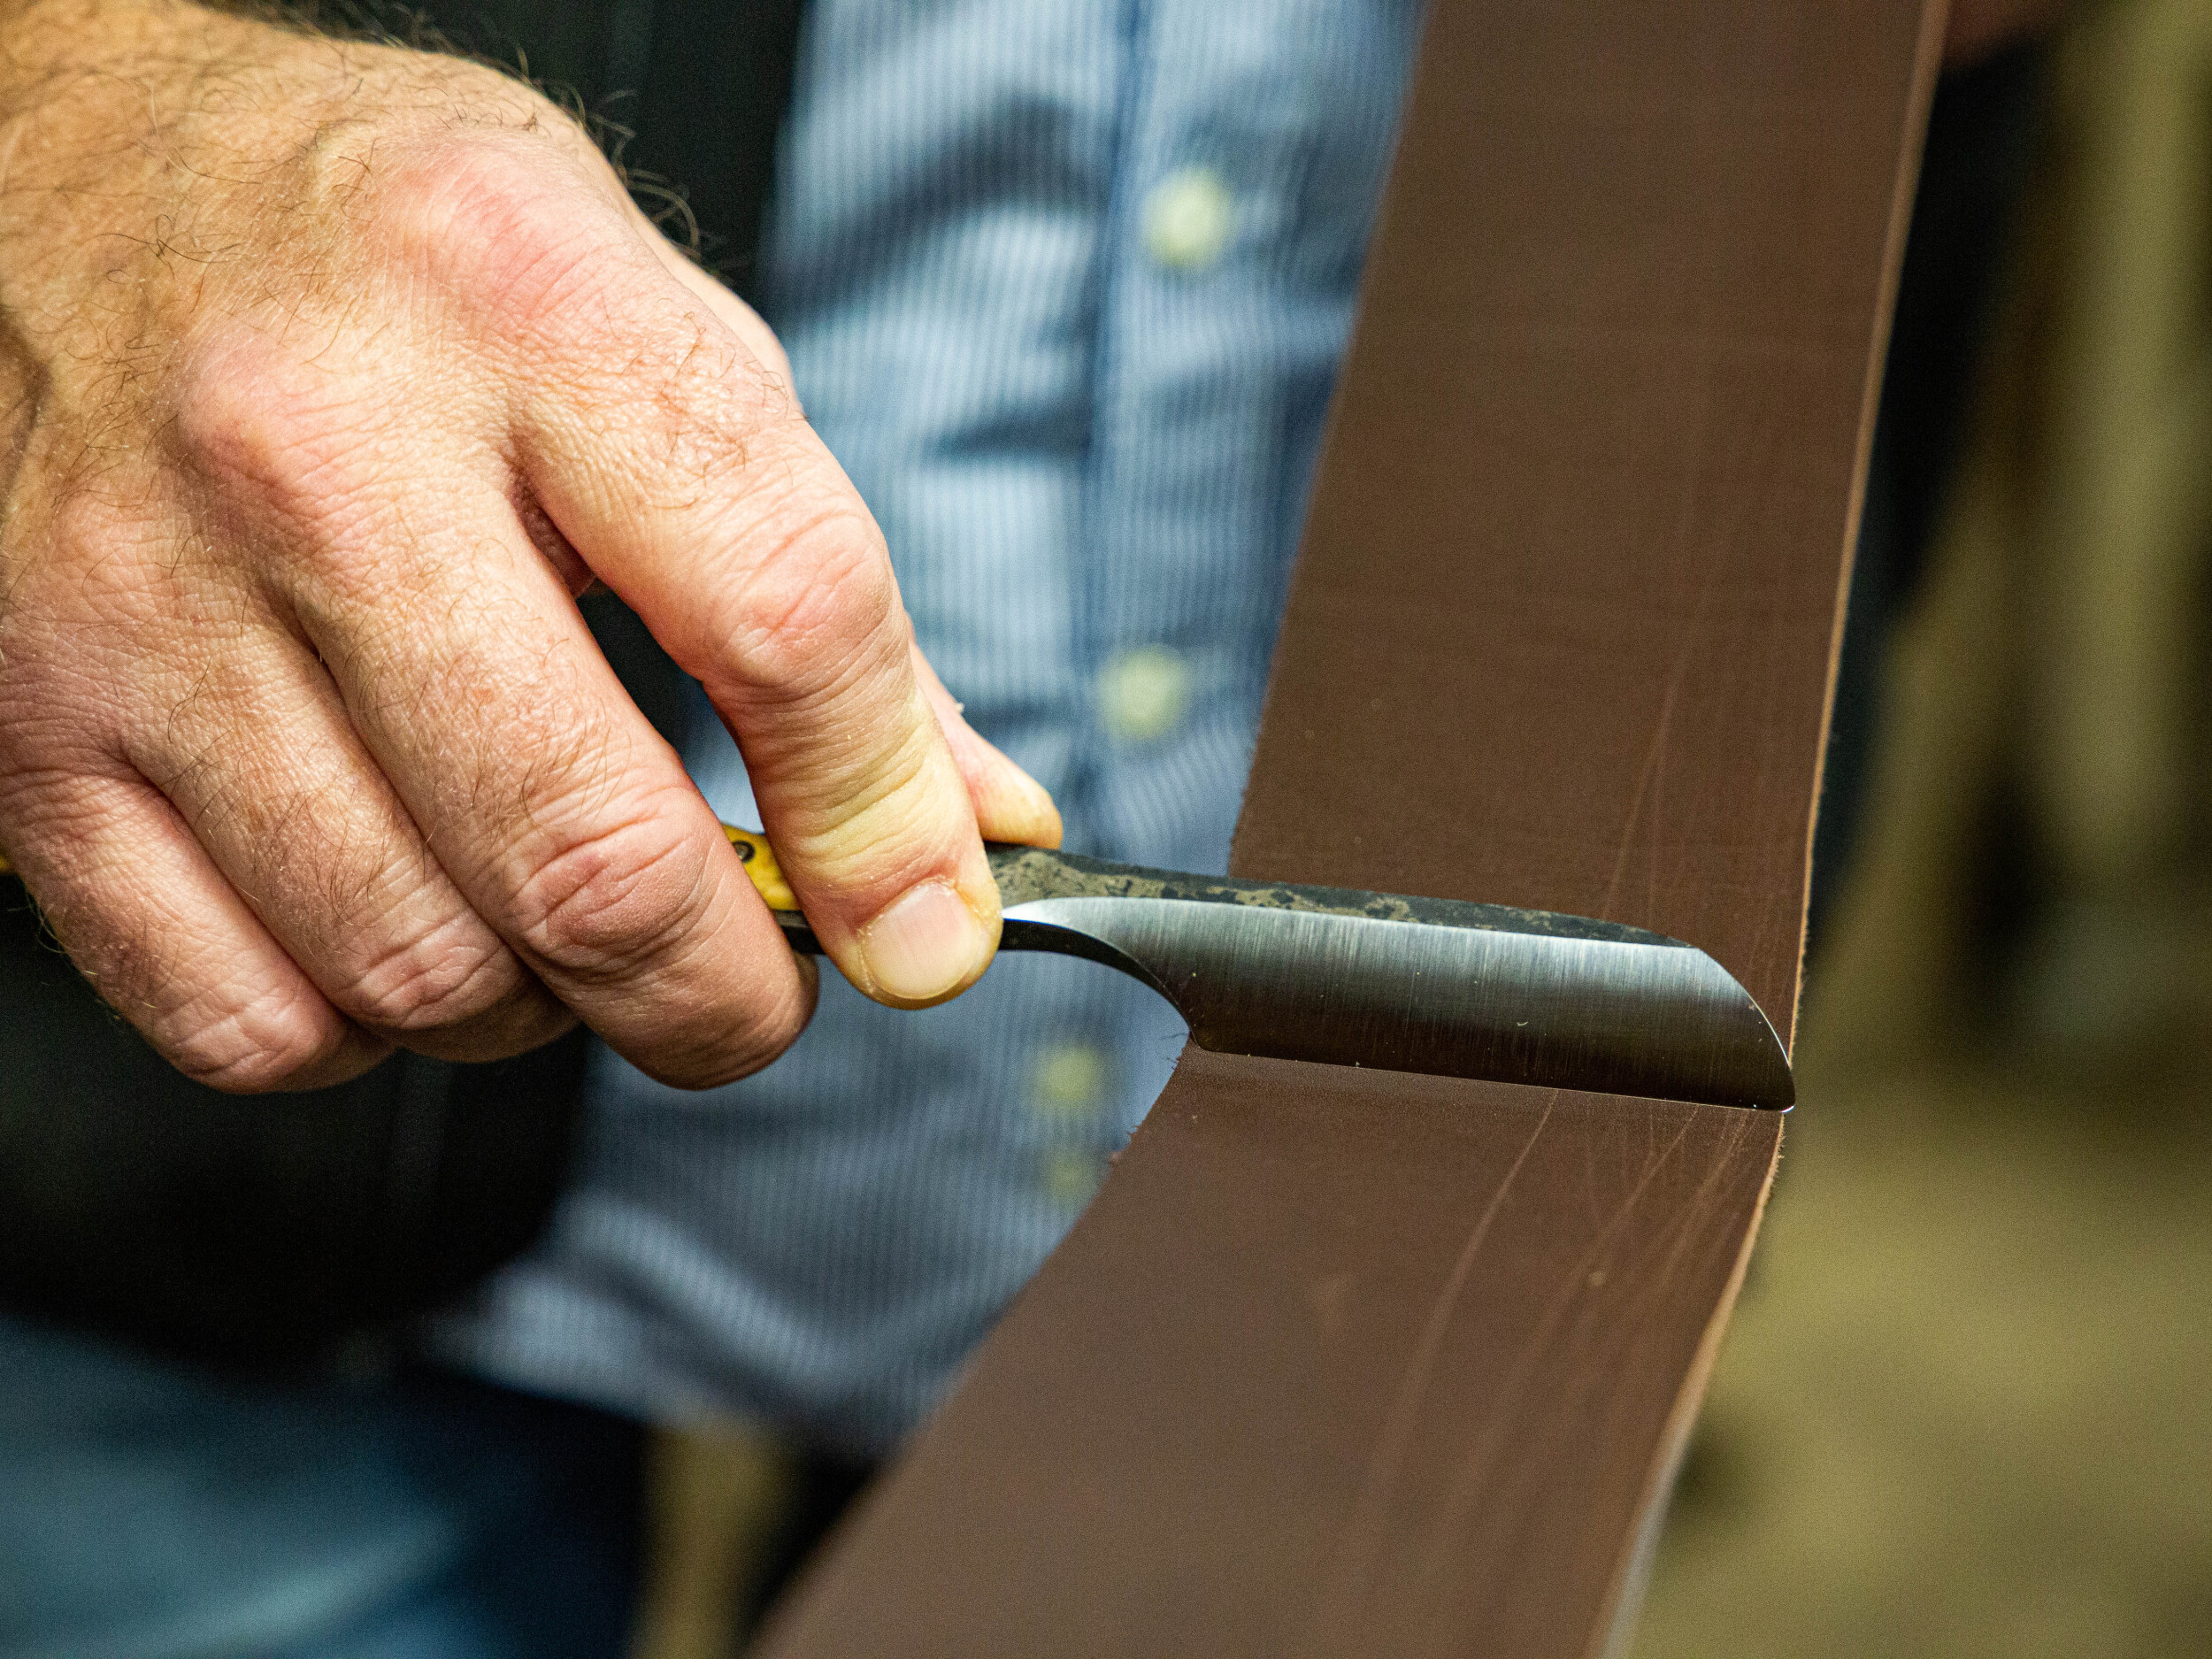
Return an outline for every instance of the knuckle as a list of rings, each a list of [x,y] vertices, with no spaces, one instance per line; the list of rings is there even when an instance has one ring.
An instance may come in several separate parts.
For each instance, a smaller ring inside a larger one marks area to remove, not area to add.
[[[457,914],[378,955],[351,975],[347,985],[333,1000],[357,1022],[379,1032],[403,1037],[426,1033],[481,1020],[519,1000],[525,990],[519,964],[472,914]]]
[[[315,517],[314,507],[342,490],[352,460],[373,429],[373,400],[365,388],[303,360],[279,341],[251,331],[222,327],[193,345],[181,365],[169,432],[180,459],[190,471],[228,492],[258,499],[288,517]]]
[[[337,1055],[349,1037],[343,1020],[311,989],[275,987],[234,1008],[188,1007],[173,1017],[157,1045],[173,1066],[190,1079],[226,1093],[250,1094],[279,1091],[294,1087]]]
[[[905,659],[905,631],[895,578],[872,524],[841,503],[798,518],[773,537],[773,545],[704,611],[710,638],[722,641],[717,666],[738,683],[716,687],[754,702],[808,703],[827,699],[869,670],[892,669]]]
[[[44,565],[68,569],[73,576],[79,570],[99,564],[104,555],[134,532],[133,515],[104,491],[71,488],[61,492],[51,504],[37,532],[38,557],[19,558],[11,581],[12,599],[27,577]],[[19,615],[24,608],[16,603],[0,615]]]
[[[655,810],[662,803],[649,799],[634,810],[618,814],[612,825],[567,843],[538,863],[516,888],[514,904],[518,933],[532,953],[565,973],[595,981],[618,978],[664,962],[700,930],[710,895],[710,845],[686,822],[689,815]]]
[[[187,577],[181,568],[188,556],[171,526],[150,514],[136,514],[97,491],[71,491],[55,504],[39,529],[39,548],[0,595],[0,682],[28,686],[41,697],[66,686],[87,687],[117,679],[115,652],[173,627]]]
[[[594,166],[568,142],[546,142],[547,127],[523,131],[470,131],[415,146],[387,170],[377,184],[376,233],[403,271],[421,273],[439,292],[466,305],[488,308],[503,316],[548,316],[573,303],[599,263],[592,257],[616,244],[620,221]],[[554,121],[565,127],[567,119],[546,105]]]

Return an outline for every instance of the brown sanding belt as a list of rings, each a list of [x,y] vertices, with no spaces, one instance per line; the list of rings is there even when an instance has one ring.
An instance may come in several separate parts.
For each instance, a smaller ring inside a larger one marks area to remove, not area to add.
[[[1747,985],[1787,1037],[1796,1002],[1810,826],[1842,583],[1942,9],[1916,0],[1436,0],[1298,565],[1233,861],[1240,873],[1551,908],[1620,920],[1700,943]],[[1779,1115],[1217,1056],[1192,1049],[1080,1222],[1001,1325],[958,1390],[787,1605],[764,1648],[778,1657],[1589,1655],[1619,1622],[1745,1263],[1781,1141]]]

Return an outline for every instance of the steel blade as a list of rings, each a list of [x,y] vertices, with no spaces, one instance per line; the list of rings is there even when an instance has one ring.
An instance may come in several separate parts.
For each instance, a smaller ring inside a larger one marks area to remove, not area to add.
[[[1732,1105],[1785,1108],[1795,1098],[1787,1057],[1770,1023],[1744,988],[1703,950],[1663,935],[1587,918],[1501,906],[1177,874],[1024,849],[993,848],[992,859],[1005,904],[1005,948],[1057,951],[1104,962],[1151,985],[1180,1010],[1200,1045],[1215,1050]]]

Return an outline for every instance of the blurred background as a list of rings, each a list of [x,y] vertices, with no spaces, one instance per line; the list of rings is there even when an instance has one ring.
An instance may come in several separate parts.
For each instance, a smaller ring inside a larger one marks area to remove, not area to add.
[[[1799,1050],[1801,1092],[1767,1223],[1680,1486],[1632,1652],[1643,1659],[1695,1655],[2200,1655],[2212,1653],[2212,0],[2111,0],[2070,8],[2052,32],[1947,76],[1932,126],[1870,495],[1835,758],[1863,810],[1823,826],[1823,880]]]

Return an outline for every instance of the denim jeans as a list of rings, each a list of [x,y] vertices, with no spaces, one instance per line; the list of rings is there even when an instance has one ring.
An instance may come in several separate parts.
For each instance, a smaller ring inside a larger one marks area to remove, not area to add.
[[[29,1322],[0,1316],[0,1659],[618,1659],[627,1636],[640,1548],[641,1435],[636,1425],[421,1367],[398,1367],[376,1379],[247,1379],[168,1361]]]

